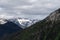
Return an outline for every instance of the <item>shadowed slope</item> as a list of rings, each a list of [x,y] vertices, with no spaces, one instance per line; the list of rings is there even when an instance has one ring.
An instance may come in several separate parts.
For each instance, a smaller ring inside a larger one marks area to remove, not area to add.
[[[5,37],[9,35],[17,32],[17,31],[21,31],[23,29],[21,28],[17,25],[9,21],[6,21],[8,22],[4,24],[0,24],[0,40],[1,40]]]
[[[43,20],[39,22],[38,22],[30,27],[26,29],[22,30],[24,31],[18,32],[16,34],[12,35],[8,38],[6,39],[9,40],[60,40],[60,9],[57,10],[52,13],[47,17]]]

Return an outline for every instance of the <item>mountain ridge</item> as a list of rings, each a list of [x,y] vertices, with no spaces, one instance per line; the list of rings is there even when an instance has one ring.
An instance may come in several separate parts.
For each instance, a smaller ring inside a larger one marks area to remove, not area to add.
[[[13,19],[10,19],[8,20],[16,24],[22,28],[24,29],[36,23],[38,20],[34,19],[33,20],[25,18],[17,18]]]
[[[8,19],[4,18],[0,18],[0,24],[4,24],[8,22],[7,21],[13,22],[14,23],[23,29],[24,29],[36,23],[38,20],[34,19],[22,18],[12,18]]]
[[[60,15],[59,12],[60,14],[60,9],[57,10],[53,12],[47,17],[43,20],[38,22],[30,27],[21,31],[21,33],[19,32],[15,33],[17,34],[12,35],[8,38],[6,39],[17,40],[60,40],[60,17],[59,19]],[[54,14],[54,15],[53,16],[53,14]],[[55,19],[55,17],[56,17],[56,18]]]
[[[53,12],[48,16],[44,19],[46,19],[52,21],[56,21],[60,20],[59,16],[60,18],[60,8],[58,9]]]

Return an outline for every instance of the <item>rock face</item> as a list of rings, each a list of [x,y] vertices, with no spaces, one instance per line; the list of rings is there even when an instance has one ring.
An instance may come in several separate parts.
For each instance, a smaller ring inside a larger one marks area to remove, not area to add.
[[[38,22],[30,27],[26,29],[23,30],[23,31],[15,33],[5,40],[60,40],[60,9],[59,9],[53,12],[47,17],[43,20]]]
[[[55,11],[50,14],[46,19],[52,21],[56,21],[60,20],[60,9],[59,9]]]

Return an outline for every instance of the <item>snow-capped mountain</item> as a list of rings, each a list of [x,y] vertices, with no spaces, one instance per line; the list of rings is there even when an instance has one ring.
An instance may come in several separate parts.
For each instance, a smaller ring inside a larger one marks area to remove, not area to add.
[[[10,21],[4,18],[0,18],[0,39],[1,40],[1,37],[4,37],[4,35],[8,36],[7,35],[15,33],[15,32],[23,30],[21,27]]]
[[[24,29],[32,25],[38,21],[37,19],[33,19],[23,18],[12,18],[10,19],[0,18],[0,24],[4,24],[8,22],[7,21],[13,22],[14,23],[20,27]]]
[[[2,18],[0,18],[0,24],[4,24],[7,23],[7,20],[6,20]]]
[[[16,24],[22,28],[23,28],[23,29],[28,27],[37,22],[38,20],[35,19],[33,20],[25,18],[13,18],[15,19],[10,19],[8,20]]]

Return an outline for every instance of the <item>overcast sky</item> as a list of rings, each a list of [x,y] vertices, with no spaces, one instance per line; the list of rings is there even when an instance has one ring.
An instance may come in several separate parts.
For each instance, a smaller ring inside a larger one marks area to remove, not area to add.
[[[8,17],[6,18],[17,17],[27,18],[38,19],[43,19],[52,12],[60,7],[60,0],[0,0],[0,17]]]

